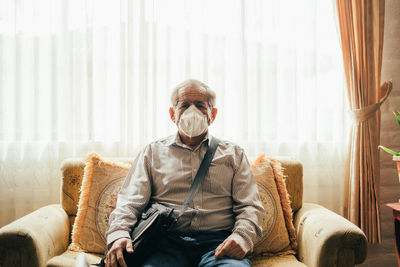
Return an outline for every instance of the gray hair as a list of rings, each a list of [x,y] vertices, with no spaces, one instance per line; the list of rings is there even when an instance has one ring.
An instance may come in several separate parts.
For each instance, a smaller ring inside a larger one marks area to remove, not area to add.
[[[208,104],[210,108],[211,108],[215,107],[216,97],[216,93],[212,90],[210,89],[208,85],[198,80],[194,79],[188,79],[176,86],[173,90],[171,94],[171,104],[174,108],[175,107],[178,101],[178,93],[180,89],[184,89],[193,86],[199,89],[203,89],[206,91],[208,100]]]

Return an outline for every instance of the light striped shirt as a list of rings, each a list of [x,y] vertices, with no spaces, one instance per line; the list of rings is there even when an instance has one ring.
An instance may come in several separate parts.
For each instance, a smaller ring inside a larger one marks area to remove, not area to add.
[[[200,231],[214,231],[227,230],[233,233],[227,238],[237,240],[247,252],[251,251],[255,243],[261,236],[261,227],[264,211],[262,204],[259,198],[258,191],[248,160],[242,148],[230,142],[221,141],[217,149],[205,179],[189,207],[178,221],[174,230],[179,232]],[[207,150],[211,135],[207,134],[199,146],[193,150],[182,142],[178,134],[148,144],[136,158],[123,184],[119,194],[116,208],[110,215],[110,227],[107,233],[107,240],[108,246],[117,239],[123,237],[129,237],[130,230],[149,201],[163,204],[172,207],[178,212],[186,197],[202,160]]]

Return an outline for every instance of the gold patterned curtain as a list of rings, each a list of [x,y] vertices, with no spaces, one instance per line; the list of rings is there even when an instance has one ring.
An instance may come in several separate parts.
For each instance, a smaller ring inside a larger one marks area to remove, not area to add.
[[[347,202],[347,217],[362,229],[371,243],[381,242],[379,207],[379,153],[378,148],[380,137],[380,105],[385,101],[391,90],[391,82],[386,82],[381,86],[381,75],[385,6],[385,0],[336,0],[339,23],[348,97],[350,104],[350,114],[353,120],[350,134],[348,179]]]

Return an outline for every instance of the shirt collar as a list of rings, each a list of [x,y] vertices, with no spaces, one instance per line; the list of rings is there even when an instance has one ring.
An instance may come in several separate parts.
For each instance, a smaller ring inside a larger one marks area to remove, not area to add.
[[[181,140],[180,135],[179,137],[179,132],[175,133],[177,134],[171,136],[169,141],[168,144],[169,145],[175,145],[186,148],[189,148],[189,146],[185,145]],[[195,149],[198,149],[203,143],[204,142],[208,140],[208,144],[211,142],[212,136],[209,132],[209,129],[203,139],[200,143],[200,145]]]

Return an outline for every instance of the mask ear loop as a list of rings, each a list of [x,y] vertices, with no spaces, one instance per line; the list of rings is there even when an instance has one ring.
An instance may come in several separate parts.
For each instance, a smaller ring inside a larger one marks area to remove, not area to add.
[[[207,109],[208,110],[207,115],[207,119],[208,121],[207,120],[209,127],[213,121],[212,116],[212,112],[213,108],[209,106]]]

